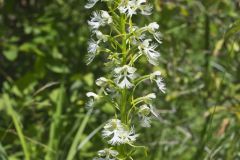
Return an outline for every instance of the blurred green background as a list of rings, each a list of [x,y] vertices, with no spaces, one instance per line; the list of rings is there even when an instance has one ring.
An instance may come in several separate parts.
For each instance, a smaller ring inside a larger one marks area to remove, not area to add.
[[[103,123],[114,115],[114,111],[109,104],[103,104],[93,110],[86,107],[87,99],[85,95],[87,91],[98,91],[94,83],[96,78],[107,74],[103,63],[104,57],[98,57],[88,66],[84,63],[84,59],[90,34],[87,22],[92,11],[84,8],[86,0],[47,0],[0,0],[0,138],[0,160],[85,160],[92,159],[105,143],[102,139],[100,130]],[[147,129],[135,128],[141,135],[137,143],[149,146],[149,155],[145,158],[141,149],[136,151],[136,159],[141,160],[240,160],[240,32],[240,2],[236,0],[152,0],[154,7],[154,13],[150,16],[135,17],[135,21],[139,26],[143,26],[153,21],[157,22],[163,35],[163,43],[160,48],[161,54],[161,63],[153,69],[160,69],[164,76],[168,92],[158,98],[155,105],[160,113],[162,121],[155,120],[151,128]],[[143,62],[144,67],[139,70],[144,73],[149,73],[153,67]],[[99,3],[95,8],[104,10],[105,6]]]

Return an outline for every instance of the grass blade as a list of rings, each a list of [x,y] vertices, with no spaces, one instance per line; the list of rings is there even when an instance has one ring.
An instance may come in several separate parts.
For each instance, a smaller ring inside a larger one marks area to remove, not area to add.
[[[75,155],[76,155],[78,145],[80,141],[80,139],[85,128],[92,112],[93,108],[91,108],[87,113],[84,118],[83,121],[80,126],[75,136],[72,144],[68,153],[67,158],[66,160],[73,160]]]
[[[22,146],[25,158],[25,160],[30,160],[30,153],[27,146],[24,136],[21,126],[17,117],[18,117],[17,113],[15,111],[12,106],[9,96],[6,94],[4,94],[3,97],[5,105],[6,105],[8,114],[10,115],[13,121],[14,127],[16,128],[17,134],[20,140],[21,146]]]
[[[47,153],[45,157],[45,160],[51,160],[56,159],[56,153],[51,151],[56,151],[58,150],[58,146],[59,140],[60,139],[57,133],[58,130],[61,123],[60,122],[60,118],[62,114],[62,111],[64,99],[64,91],[65,93],[64,85],[62,84],[60,89],[58,93],[58,96],[56,104],[56,110],[53,116],[53,120],[50,127],[49,141],[48,146],[52,150],[47,150]]]

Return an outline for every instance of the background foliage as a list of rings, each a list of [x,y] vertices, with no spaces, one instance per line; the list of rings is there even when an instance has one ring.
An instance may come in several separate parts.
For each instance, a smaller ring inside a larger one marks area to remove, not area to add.
[[[94,80],[105,73],[103,66],[104,57],[99,57],[88,67],[84,62],[89,34],[89,30],[86,22],[90,15],[89,11],[84,8],[85,1],[75,0],[64,1],[60,0],[39,1],[35,0],[0,0],[0,85],[1,89],[0,96],[0,160],[18,160],[22,159],[41,160],[84,160],[91,159],[102,146],[103,142],[100,135],[101,126],[114,112],[109,104],[102,104],[97,108],[93,110],[86,107],[87,102],[85,92],[95,90]],[[138,142],[149,146],[149,154],[146,158],[141,150],[136,151],[136,159],[163,160],[179,159],[184,160],[216,160],[240,160],[240,154],[240,58],[239,54],[240,48],[239,32],[240,28],[240,5],[238,0],[151,0],[154,5],[154,14],[148,17],[136,18],[136,22],[143,26],[153,20],[160,24],[163,37],[163,43],[160,49],[162,54],[160,65],[156,68],[161,70],[164,75],[167,86],[167,93],[158,99],[156,104],[161,116],[160,122],[156,120],[151,129],[137,129],[141,136]],[[148,72],[151,66],[141,67],[142,72]],[[99,8],[105,8],[99,4]]]

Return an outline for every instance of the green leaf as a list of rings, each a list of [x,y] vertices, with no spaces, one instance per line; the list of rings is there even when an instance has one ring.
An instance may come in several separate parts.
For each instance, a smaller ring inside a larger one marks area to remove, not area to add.
[[[83,78],[83,79],[88,86],[93,86],[94,82],[94,79],[92,78],[94,78],[92,73],[90,73],[86,74]]]
[[[240,20],[239,20],[234,23],[232,25],[227,31],[228,32],[226,32],[224,37],[226,38],[224,39],[227,39],[236,34],[239,32],[240,32]]]
[[[7,155],[4,148],[0,142],[0,159],[3,160],[8,160]]]
[[[3,54],[7,60],[8,59],[9,61],[13,61],[16,60],[16,59],[18,55],[18,50],[16,46],[11,46],[8,50],[4,50],[3,53]]]
[[[46,65],[48,69],[56,73],[58,73],[65,74],[70,72],[69,68],[64,64],[60,64],[59,62],[59,64],[55,63],[56,64],[48,64]]]
[[[102,109],[105,113],[114,114],[115,112],[115,108],[109,103],[105,103],[107,104],[103,105]]]
[[[43,53],[40,49],[39,50],[37,46],[31,43],[25,43],[23,44],[19,47],[20,51],[26,52],[29,53],[35,53],[35,54],[40,56],[44,56],[44,51]]]

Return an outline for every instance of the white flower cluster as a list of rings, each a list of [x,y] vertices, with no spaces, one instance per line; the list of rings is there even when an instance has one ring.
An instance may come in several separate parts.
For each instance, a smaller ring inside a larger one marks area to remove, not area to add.
[[[122,124],[120,120],[116,119],[111,119],[104,127],[102,134],[104,138],[108,138],[111,139],[107,142],[112,145],[116,145],[130,143],[134,142],[138,136],[138,134],[135,134],[134,128],[132,126],[131,129],[129,129],[123,124]]]
[[[120,13],[125,14],[129,17],[131,17],[133,15],[137,14],[138,9],[141,13],[141,14],[146,15],[150,15],[152,10],[152,6],[147,4],[146,5],[147,0],[122,0],[119,6],[118,5],[118,10],[119,8]]]
[[[94,101],[105,100],[111,103],[116,110],[115,118],[108,121],[104,127],[102,134],[103,138],[107,140],[108,144],[113,147],[110,149],[105,149],[98,152],[99,157],[94,160],[111,160],[118,159],[120,152],[117,151],[119,145],[126,144],[133,146],[134,143],[139,135],[135,134],[135,130],[132,124],[134,118],[139,117],[141,127],[151,127],[151,119],[158,116],[153,105],[153,100],[157,97],[155,93],[151,93],[142,97],[135,97],[135,90],[141,83],[147,80],[156,83],[159,90],[164,94],[166,90],[160,70],[150,74],[142,76],[137,73],[141,68],[136,68],[136,62],[141,58],[145,59],[150,64],[155,66],[159,64],[160,53],[157,48],[162,43],[161,38],[161,34],[158,30],[159,26],[156,21],[142,27],[136,26],[133,21],[133,17],[139,13],[143,15],[150,15],[153,7],[147,3],[147,0],[88,0],[88,2],[85,6],[85,8],[92,8],[98,1],[105,2],[109,11],[99,10],[101,11],[94,11],[88,23],[92,33],[92,37],[88,44],[88,49],[87,64],[90,64],[94,59],[97,54],[104,53],[107,55],[108,62],[104,64],[112,71],[109,74],[109,78],[101,77],[96,80],[96,85],[101,87],[101,92],[98,94],[91,92],[86,94]],[[110,31],[107,33],[103,32]],[[112,150],[113,148],[117,150]]]

